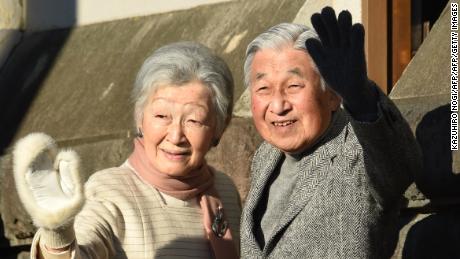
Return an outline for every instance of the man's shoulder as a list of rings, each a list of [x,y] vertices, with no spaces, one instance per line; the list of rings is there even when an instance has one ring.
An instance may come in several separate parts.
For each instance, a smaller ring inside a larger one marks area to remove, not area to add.
[[[280,150],[266,141],[263,141],[256,150],[253,157],[253,163],[255,159],[260,159],[264,160],[268,157],[266,156],[272,156],[282,152]]]
[[[283,156],[283,152],[269,143],[264,141],[258,148],[254,154],[252,159],[251,166],[251,173],[252,183],[259,176],[261,172],[265,172],[269,171],[270,172],[274,170]]]
[[[344,109],[340,109],[337,113],[329,129],[325,140],[319,148],[324,148],[333,149],[335,152],[332,153],[345,153],[345,154],[350,152],[355,153],[361,150],[360,144],[351,123],[352,118]]]

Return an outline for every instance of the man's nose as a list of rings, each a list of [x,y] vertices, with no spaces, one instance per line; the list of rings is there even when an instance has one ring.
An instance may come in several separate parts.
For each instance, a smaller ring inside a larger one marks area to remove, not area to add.
[[[180,144],[184,142],[186,138],[185,137],[182,123],[179,121],[174,121],[169,125],[168,129],[167,140],[173,144],[177,145]]]
[[[282,115],[292,109],[292,105],[291,104],[284,94],[281,92],[278,91],[274,93],[270,104],[270,111],[278,115]]]

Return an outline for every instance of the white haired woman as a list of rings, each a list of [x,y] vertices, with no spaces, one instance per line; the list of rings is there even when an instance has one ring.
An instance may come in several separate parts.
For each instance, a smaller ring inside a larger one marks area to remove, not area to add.
[[[190,42],[181,42],[167,45],[157,50],[145,61],[138,74],[133,91],[135,118],[138,134],[134,141],[134,151],[120,167],[106,169],[93,174],[83,186],[82,176],[78,171],[79,158],[74,151],[58,151],[52,138],[42,133],[30,134],[18,142],[14,151],[14,167],[16,183],[21,200],[39,228],[33,241],[31,254],[33,258],[238,258],[240,202],[236,188],[230,178],[206,164],[205,156],[212,146],[217,144],[231,118],[233,93],[233,81],[231,73],[225,62],[203,45]]]

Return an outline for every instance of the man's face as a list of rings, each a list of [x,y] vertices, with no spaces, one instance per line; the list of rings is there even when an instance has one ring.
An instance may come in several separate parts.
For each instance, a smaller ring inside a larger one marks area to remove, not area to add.
[[[320,84],[320,76],[313,68],[311,58],[306,52],[287,46],[280,50],[270,49],[259,50],[254,57],[250,73],[251,108],[255,125],[258,131],[266,141],[287,153],[297,153],[305,150],[315,143],[328,127],[330,123],[332,114],[339,106],[340,98],[330,90],[322,90]]]

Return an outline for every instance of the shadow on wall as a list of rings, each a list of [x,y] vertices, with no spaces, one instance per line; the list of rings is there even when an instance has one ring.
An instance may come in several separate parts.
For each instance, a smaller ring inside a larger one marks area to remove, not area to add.
[[[40,89],[42,84],[52,69],[61,50],[64,46],[73,29],[61,29],[57,30],[32,32],[28,31],[34,24],[27,24],[25,30],[25,35],[22,40],[11,52],[8,58],[0,71],[0,157],[6,153],[6,148],[10,146],[14,137]],[[46,15],[51,17],[56,16],[61,17],[65,15],[67,20],[75,22],[76,16],[76,0],[66,0],[64,1],[55,1],[54,5],[46,5]],[[21,251],[27,251],[31,249],[28,245],[11,247],[4,234],[3,222],[0,220],[0,252],[1,258],[16,258]],[[37,17],[37,7],[41,5],[43,1],[30,0],[22,1],[25,4],[24,9],[24,17],[28,23],[34,22],[32,16]],[[44,15],[42,19],[47,19]]]
[[[8,247],[8,241],[3,234],[4,233],[3,224],[1,217],[0,218],[0,254],[2,259],[20,259],[19,255],[21,252],[30,251],[30,245],[24,245],[12,247]]]
[[[47,10],[43,13],[43,5],[39,5],[44,1],[28,0],[25,3],[26,35],[11,53],[5,64],[0,71],[0,155],[4,155],[7,147],[10,145],[25,116],[35,97],[38,93],[43,82],[54,65],[60,51],[65,44],[70,34],[72,29],[64,29],[36,32],[28,32],[28,28],[34,28],[33,22],[37,20],[37,8],[41,9],[42,19],[47,19],[45,16],[65,17],[66,21],[71,21],[75,22],[76,16],[76,0],[56,1],[55,5],[50,4],[46,5]]]
[[[450,109],[449,105],[443,105],[427,113],[418,125],[416,131],[416,138],[421,147],[423,155],[424,167],[423,172],[415,177],[416,183],[421,192],[429,199],[434,200],[441,198],[460,198],[460,175],[453,171],[453,155],[450,149]]]
[[[460,206],[447,201],[460,198],[460,176],[453,171],[453,153],[450,149],[450,109],[449,105],[443,105],[427,113],[417,127],[416,136],[423,152],[424,166],[423,172],[416,176],[416,183],[419,189],[425,196],[431,200],[431,205],[436,212],[426,217],[414,224],[408,232],[401,258],[460,258],[460,251],[457,246],[460,242]],[[448,203],[440,203],[443,201]]]
[[[460,212],[458,209],[455,211],[443,212],[431,215],[416,223],[408,232],[402,255],[402,259],[409,259],[416,258],[420,259],[429,258],[460,258],[460,250],[457,248],[460,241],[460,226],[459,222],[460,216]]]

